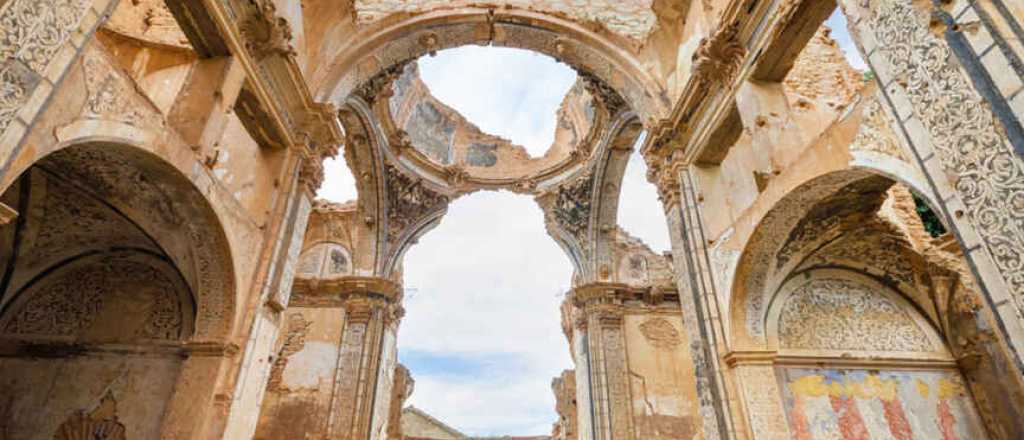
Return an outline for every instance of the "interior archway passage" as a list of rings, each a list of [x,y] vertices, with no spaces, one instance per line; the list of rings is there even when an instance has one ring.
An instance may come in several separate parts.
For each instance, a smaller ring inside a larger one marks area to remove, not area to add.
[[[18,216],[0,227],[0,397],[0,432],[5,438],[46,439],[102,438],[106,439],[159,438],[163,419],[183,369],[185,341],[207,338],[228,325],[228,302],[204,296],[229,294],[231,283],[221,275],[230,273],[216,257],[217,231],[200,229],[210,223],[197,212],[208,208],[193,187],[165,164],[139,151],[115,145],[85,145],[71,147],[53,154],[32,165],[0,198],[3,204],[15,208]],[[205,238],[207,249],[196,249],[189,238]],[[212,284],[223,290],[208,292]]]

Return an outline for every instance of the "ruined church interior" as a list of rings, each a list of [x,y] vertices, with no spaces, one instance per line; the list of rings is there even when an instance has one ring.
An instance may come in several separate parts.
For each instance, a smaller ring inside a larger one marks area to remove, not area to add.
[[[974,440],[1024,440],[1024,0],[0,0],[0,440],[470,440]]]

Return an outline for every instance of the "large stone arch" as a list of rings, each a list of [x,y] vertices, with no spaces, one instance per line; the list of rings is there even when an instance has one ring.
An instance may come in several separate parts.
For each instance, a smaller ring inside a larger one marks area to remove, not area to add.
[[[864,164],[822,170],[802,180],[793,182],[776,192],[781,194],[747,232],[744,248],[735,271],[728,296],[729,338],[733,349],[749,345],[762,347],[765,342],[764,323],[765,315],[772,296],[796,263],[788,260],[781,266],[779,254],[794,237],[790,235],[812,215],[819,222],[827,222],[832,218],[837,219],[856,210],[862,204],[881,203],[865,199],[880,195],[894,184],[900,183],[921,194],[931,201],[930,193],[912,185],[917,182],[905,180],[894,180],[888,170],[871,168]]]
[[[231,248],[222,223],[207,196],[177,167],[154,152],[140,146],[136,142],[153,138],[155,134],[130,126],[100,121],[85,122],[94,126],[90,136],[67,139],[9,173],[4,189],[8,188],[16,177],[33,167],[43,166],[68,177],[77,186],[101,198],[112,208],[131,220],[152,240],[155,250],[165,253],[180,271],[195,297],[196,309],[194,330],[186,339],[198,342],[227,343],[235,324],[237,284]]]
[[[318,101],[339,103],[370,80],[407,62],[437,51],[472,44],[492,45],[530,50],[550,56],[569,65],[584,75],[595,78],[618,93],[640,116],[646,126],[667,116],[670,106],[664,88],[644,68],[626,41],[585,28],[578,23],[549,14],[506,8],[465,7],[452,10],[432,11],[410,17],[406,14],[395,14],[358,29],[341,52],[323,56],[315,65],[323,67],[312,73],[314,96]]]

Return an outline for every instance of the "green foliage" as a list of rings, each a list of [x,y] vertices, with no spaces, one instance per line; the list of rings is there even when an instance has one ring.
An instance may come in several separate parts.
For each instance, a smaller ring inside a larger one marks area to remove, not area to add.
[[[922,197],[916,193],[912,193],[916,208],[916,212],[920,219],[921,219],[925,229],[933,237],[938,237],[946,233],[947,231],[936,213],[932,210],[923,197]]]

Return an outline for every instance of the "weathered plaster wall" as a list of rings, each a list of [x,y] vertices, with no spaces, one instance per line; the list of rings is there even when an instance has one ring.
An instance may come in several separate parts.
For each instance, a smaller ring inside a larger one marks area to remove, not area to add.
[[[123,432],[124,438],[159,438],[167,404],[174,390],[182,362],[177,356],[129,355],[97,353],[63,358],[0,359],[0,392],[5,396],[0,402],[0,430],[7,438],[31,440],[72,439],[75,433],[94,433],[93,428],[101,423],[109,424],[108,432]],[[103,405],[105,398],[111,399],[112,407],[103,414],[96,414],[83,420],[77,418],[77,414],[90,414]]]
[[[632,411],[637,438],[657,440],[700,438],[701,428],[696,416],[698,412],[693,362],[684,343],[682,320],[678,315],[667,314],[627,314],[624,319],[624,330],[628,363]]]
[[[340,335],[345,324],[343,310],[335,308],[319,309],[321,308],[292,307],[286,314],[286,321],[275,349],[274,361],[270,371],[266,394],[260,413],[260,419],[255,439],[301,438],[320,436],[326,431],[338,363]]]

